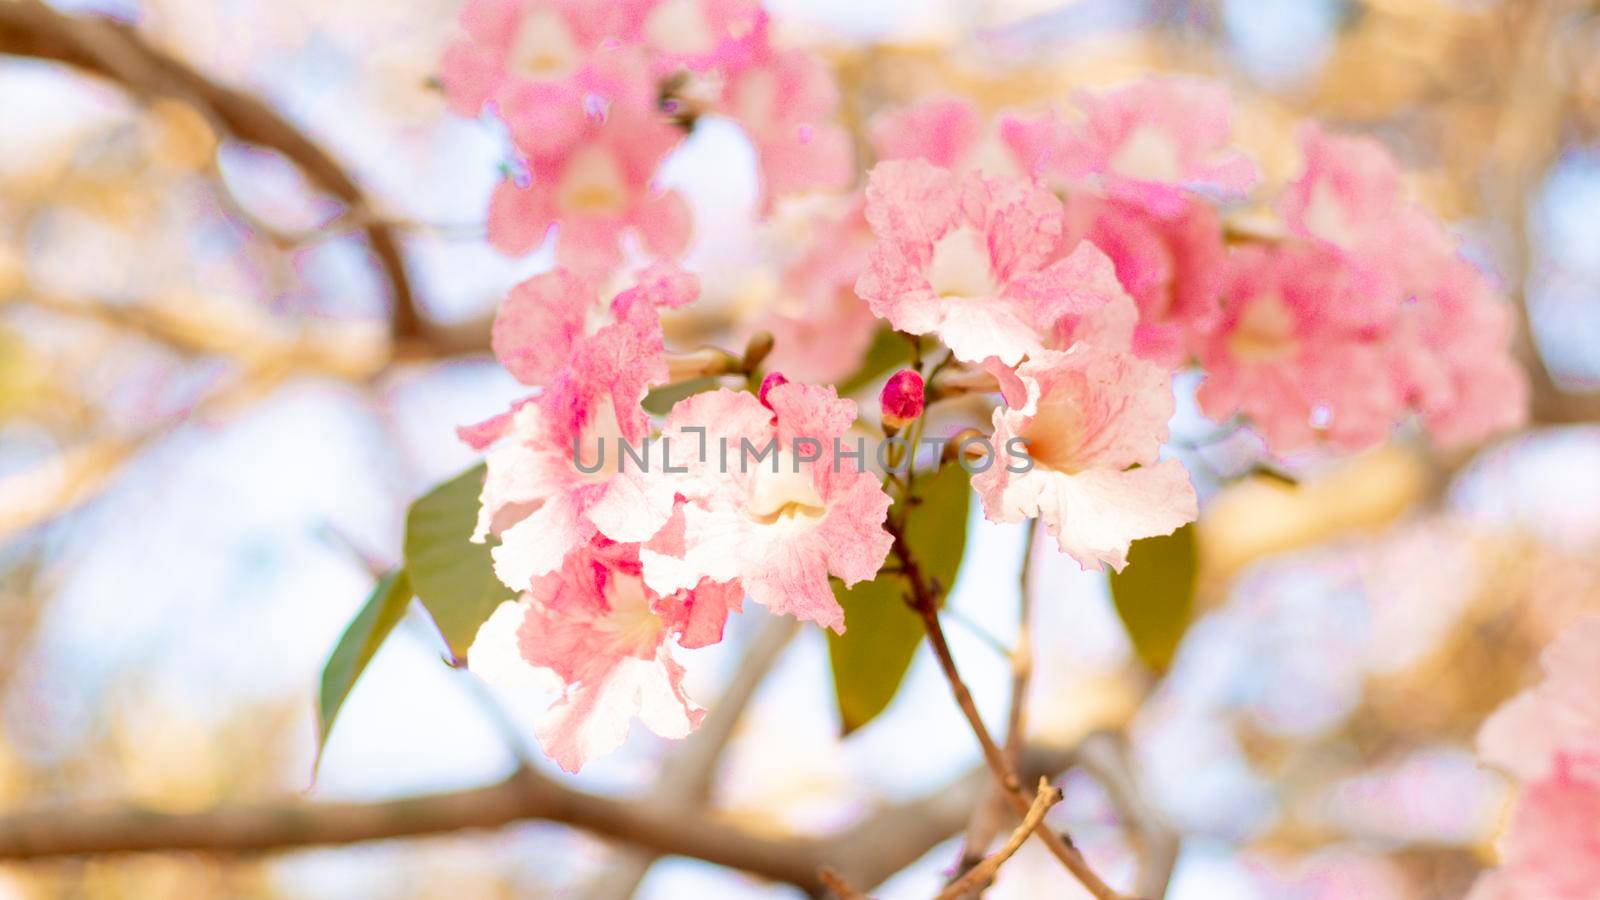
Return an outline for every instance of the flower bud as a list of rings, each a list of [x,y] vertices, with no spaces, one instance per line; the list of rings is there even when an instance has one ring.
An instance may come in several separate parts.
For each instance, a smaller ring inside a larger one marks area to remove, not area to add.
[[[887,431],[897,431],[920,416],[924,409],[924,380],[916,370],[906,369],[895,373],[886,383],[880,396],[882,422]]]
[[[788,379],[779,372],[774,371],[767,374],[764,378],[758,390],[758,398],[763,406],[772,409],[771,405],[768,401],[768,394],[774,388],[788,383]]]

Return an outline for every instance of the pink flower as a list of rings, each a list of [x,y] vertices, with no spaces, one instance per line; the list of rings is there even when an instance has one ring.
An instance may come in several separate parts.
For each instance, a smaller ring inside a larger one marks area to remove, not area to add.
[[[844,632],[844,617],[827,580],[831,574],[848,585],[874,577],[892,543],[883,526],[891,500],[857,460],[836,453],[836,440],[846,453],[855,453],[856,440],[844,438],[855,418],[855,403],[838,399],[832,388],[776,382],[766,391],[766,404],[747,393],[722,390],[698,394],[676,404],[663,434],[670,440],[671,458],[689,470],[672,482],[683,500],[670,523],[641,553],[646,580],[653,589],[667,593],[708,579],[715,582],[740,581],[750,598],[778,614],[792,615]]]
[[[581,129],[585,103],[593,97],[640,107],[652,103],[654,92],[640,59],[619,42],[636,28],[624,4],[598,4],[567,0],[467,0],[459,14],[464,36],[451,44],[443,56],[440,76],[452,109],[463,115],[477,116],[486,103],[493,102],[508,124],[514,139],[527,153],[548,154],[576,137]]]
[[[1067,306],[1084,312],[1061,314],[1040,333],[1044,350],[1068,350],[1080,343],[1126,353],[1132,351],[1138,312],[1132,300],[1119,282],[1111,260],[1094,243],[1080,242],[1070,255],[1056,264],[1063,286],[1069,293]],[[1016,409],[1027,405],[1028,386],[1014,369],[991,357],[982,367],[997,380],[1005,402]]]
[[[855,291],[855,284],[865,266],[874,240],[863,216],[863,205],[858,198],[847,210],[824,212],[810,226],[813,238],[802,254],[784,269],[779,282],[780,299],[771,313],[754,323],[751,329],[772,332],[776,344],[767,364],[809,382],[831,383],[843,380],[858,369],[881,323]]]
[[[1100,198],[1080,192],[1068,200],[1063,246],[1072,247],[1083,241],[1091,242],[1113,260],[1119,280],[1138,305],[1139,319],[1133,346],[1139,355],[1174,369],[1195,353],[1197,340],[1214,326],[1218,311],[1226,258],[1219,219],[1211,205],[1185,198],[1174,199],[1165,216],[1154,215],[1138,204]]]
[[[925,403],[924,379],[916,370],[904,369],[891,376],[885,384],[880,395],[881,420],[886,427],[896,429],[904,427],[922,415]]]
[[[880,160],[922,159],[938,167],[954,170],[960,169],[983,137],[984,123],[975,106],[965,99],[942,98],[925,101],[912,106],[879,114],[871,121],[870,137],[873,148]]]
[[[503,440],[486,455],[488,468],[475,540],[497,534],[501,543],[492,550],[497,576],[513,590],[527,590],[532,579],[554,572],[570,552],[591,542],[599,534],[617,541],[645,541],[657,532],[672,512],[673,485],[644,471],[661,467],[647,442],[648,420],[640,404],[649,385],[665,372],[658,355],[654,362],[639,355],[643,347],[634,328],[624,325],[601,330],[594,339],[580,343],[577,354],[540,396],[519,406],[501,429]],[[643,458],[637,462],[625,456],[619,439]]]
[[[738,585],[705,583],[663,597],[643,584],[636,545],[614,544],[602,539],[571,552],[559,569],[535,579],[520,600],[506,603],[483,625],[469,655],[474,670],[491,679],[507,677],[504,660],[512,643],[521,662],[555,685],[563,693],[538,723],[536,734],[545,752],[565,770],[574,773],[590,760],[615,750],[625,739],[634,716],[662,737],[681,738],[697,727],[705,712],[682,691],[683,669],[672,656],[672,643],[695,648],[719,641],[728,613],[742,606]]]
[[[1395,376],[1409,403],[1418,410],[1435,443],[1446,448],[1464,447],[1523,424],[1527,418],[1529,388],[1525,372],[1509,354],[1514,318],[1509,305],[1495,297],[1478,269],[1462,259],[1451,259],[1442,265],[1433,288],[1400,309],[1397,326],[1389,342]]]
[[[1501,866],[1479,878],[1467,900],[1592,900],[1600,883],[1600,755],[1560,753],[1552,760],[1550,773],[1525,786],[1514,807],[1506,833],[1497,844]]]
[[[1059,168],[1070,180],[1097,180],[1108,197],[1140,204],[1160,216],[1181,212],[1190,191],[1197,190],[1229,197],[1244,195],[1258,179],[1255,165],[1231,146],[1231,102],[1225,87],[1197,79],[1153,78],[1108,91],[1078,95],[1085,121],[1068,138],[1059,155]]]
[[[1120,571],[1132,540],[1169,533],[1197,517],[1197,497],[1182,464],[1174,460],[1158,460],[1174,405],[1169,375],[1160,367],[1115,350],[1081,344],[1068,352],[1046,351],[1022,364],[1016,372],[1027,390],[1025,405],[994,411],[991,465],[972,479],[991,521],[1016,522],[1028,517],[1040,517],[1065,551],[1087,570],[1107,564]]]
[[[1452,241],[1437,223],[1403,194],[1398,165],[1382,145],[1369,138],[1328,135],[1313,123],[1302,129],[1300,141],[1305,160],[1303,173],[1287,189],[1279,204],[1283,218],[1292,233],[1330,246],[1342,252],[1362,278],[1365,302],[1350,309],[1353,320],[1382,324],[1394,317],[1402,300],[1431,284],[1455,254]]]
[[[751,62],[728,73],[719,106],[739,122],[755,147],[759,159],[763,198],[769,209],[775,197],[811,190],[838,190],[848,185],[854,173],[854,153],[848,134],[832,121],[838,102],[838,93],[829,68],[814,54],[801,50],[776,50],[764,45]]]
[[[660,117],[614,105],[604,117],[585,119],[580,140],[552,156],[529,158],[530,182],[526,187],[509,180],[501,183],[492,195],[488,221],[488,239],[498,249],[513,256],[529,252],[542,243],[552,224],[561,224],[557,260],[578,272],[602,274],[614,270],[622,261],[621,239],[626,231],[636,231],[648,253],[669,260],[682,254],[690,239],[690,216],[686,202],[674,191],[657,191],[650,183],[660,162],[683,135]]]
[[[730,66],[747,57],[755,46],[764,46],[766,42],[765,17],[757,0],[646,0],[639,36],[655,62],[655,70],[658,75],[669,75],[680,69],[699,71]]]
[[[991,356],[1010,366],[1041,348],[1039,333],[1064,315],[1087,311],[1074,305],[1070,274],[1064,265],[1045,266],[1046,258],[1061,235],[1061,205],[1053,194],[1031,181],[991,179],[975,174],[955,174],[915,160],[882,162],[873,170],[867,192],[866,217],[879,241],[856,288],[874,312],[899,329],[914,334],[936,334],[962,361],[979,362]]]
[[[1287,245],[1278,248],[1244,247],[1229,257],[1222,319],[1198,349],[1205,376],[1196,397],[1204,413],[1219,422],[1241,413],[1248,418],[1276,454],[1304,449],[1319,438],[1343,449],[1360,449],[1382,440],[1404,412],[1403,401],[1385,364],[1385,350],[1379,342],[1359,331],[1343,327],[1335,311],[1353,301],[1360,288],[1338,256],[1313,247]]]
[[[522,384],[546,385],[564,370],[583,345],[608,332],[600,341],[615,340],[623,342],[621,352],[640,377],[653,384],[666,380],[658,309],[681,307],[698,297],[698,278],[674,266],[662,264],[640,273],[634,286],[619,293],[608,303],[602,304],[592,281],[563,268],[535,276],[514,287],[498,310],[492,332],[492,346],[497,358]]]

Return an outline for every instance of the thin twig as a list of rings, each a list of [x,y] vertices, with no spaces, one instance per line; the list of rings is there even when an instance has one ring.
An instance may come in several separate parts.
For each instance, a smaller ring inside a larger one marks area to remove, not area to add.
[[[976,890],[989,883],[1002,865],[1015,853],[1042,822],[1047,811],[1063,798],[1062,790],[1050,784],[1049,779],[1041,777],[1036,796],[1026,815],[999,851],[987,857],[937,895],[936,900],[954,900],[969,891]]]
[[[1012,665],[1011,701],[1004,750],[1013,767],[1019,764],[1025,721],[1026,697],[1032,670],[1031,641],[1031,577],[1036,523],[1030,519],[1025,525],[1025,535],[1019,579],[1019,624],[1015,647],[1007,653]],[[989,799],[975,808],[969,823],[956,878],[961,879],[984,858],[984,854],[1001,828],[1006,802],[1001,793],[1002,789],[997,783]]]
[[[1004,797],[1018,815],[1026,815],[1031,803],[1021,789],[1015,769],[989,733],[978,712],[970,691],[959,674],[939,620],[938,598],[922,573],[900,527],[892,521],[888,526],[894,539],[893,551],[899,559],[911,588],[910,605],[922,618],[937,660],[956,700],[981,748],[985,761],[1003,788]],[[1047,829],[1036,832],[1049,849],[1097,900],[1123,900],[1122,895],[1105,883],[1086,862],[1081,853],[1059,835]]]

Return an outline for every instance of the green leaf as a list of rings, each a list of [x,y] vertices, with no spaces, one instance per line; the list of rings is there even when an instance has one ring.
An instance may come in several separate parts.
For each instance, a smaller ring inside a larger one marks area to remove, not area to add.
[[[899,574],[881,574],[875,579],[847,589],[835,580],[834,593],[844,610],[847,629],[844,635],[829,634],[829,648],[842,734],[847,735],[878,716],[892,701],[925,633],[921,618],[904,603],[909,586]],[[947,592],[954,585],[964,551],[971,494],[968,475],[960,465],[946,465],[935,475],[918,482],[918,502],[907,521],[906,540],[921,568]]]
[[[1190,523],[1171,534],[1138,540],[1130,548],[1128,563],[1122,572],[1110,574],[1111,595],[1118,614],[1140,659],[1156,672],[1164,672],[1170,665],[1180,642],[1192,619],[1198,562],[1194,524]]]
[[[380,646],[404,615],[412,595],[404,569],[395,569],[380,578],[362,607],[343,633],[324,665],[318,698],[318,732],[317,755],[318,762],[339,711],[358,679]]]
[[[469,541],[475,528],[486,467],[481,464],[440,485],[414,502],[408,512],[404,547],[405,567],[413,590],[437,626],[457,664],[462,663],[478,629],[500,603],[513,598],[513,592],[504,586],[494,573],[490,546]]]
[[[891,329],[885,328],[878,332],[866,353],[860,368],[836,387],[839,397],[848,396],[864,388],[896,367],[908,365],[911,359],[911,347],[906,338]]]
[[[655,415],[666,415],[678,401],[702,392],[715,390],[721,386],[720,376],[703,376],[681,382],[661,386],[649,391],[642,403],[643,408],[648,412]]]

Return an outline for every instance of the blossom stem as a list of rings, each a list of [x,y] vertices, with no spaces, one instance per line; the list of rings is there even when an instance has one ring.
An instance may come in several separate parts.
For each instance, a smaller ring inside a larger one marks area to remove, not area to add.
[[[979,744],[986,763],[1001,787],[1004,798],[1018,816],[1027,816],[1032,803],[1022,790],[1015,768],[987,730],[979,714],[972,696],[959,673],[940,623],[938,609],[940,588],[926,578],[905,538],[902,525],[891,521],[887,526],[894,540],[893,549],[910,587],[908,603],[922,618],[933,650],[954,697]],[[1065,837],[1046,827],[1034,832],[1069,871],[1097,900],[1126,900],[1096,875],[1082,855]]]

